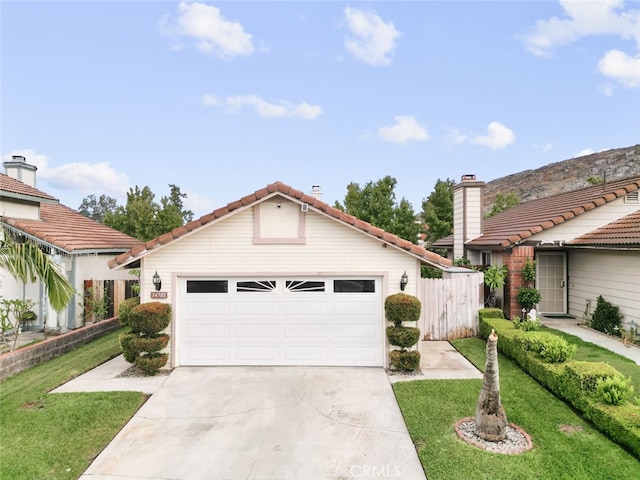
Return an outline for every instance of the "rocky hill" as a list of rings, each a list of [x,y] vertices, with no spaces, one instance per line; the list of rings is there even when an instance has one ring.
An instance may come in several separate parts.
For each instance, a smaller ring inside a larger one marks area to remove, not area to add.
[[[590,185],[586,178],[593,177],[603,178],[604,174],[608,180],[640,175],[640,144],[630,147],[614,149],[570,159],[550,164],[537,169],[528,170],[500,178],[487,182],[485,190],[485,212],[490,210],[498,193],[506,194],[513,191],[523,202],[585,187]]]

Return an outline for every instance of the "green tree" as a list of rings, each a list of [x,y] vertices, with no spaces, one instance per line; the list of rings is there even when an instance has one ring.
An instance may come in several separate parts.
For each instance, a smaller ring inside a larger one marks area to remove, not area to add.
[[[83,215],[101,223],[104,223],[105,214],[114,212],[117,206],[117,202],[115,198],[103,194],[98,198],[92,194],[83,199],[81,204],[78,209],[78,212]]]
[[[390,176],[386,176],[376,182],[370,181],[363,188],[357,183],[350,183],[347,187],[347,192],[343,204],[336,202],[335,207],[386,231],[416,244],[421,226],[416,222],[415,213],[410,203],[404,197],[397,203],[394,191],[398,180]]]
[[[598,176],[591,175],[587,177],[586,181],[591,185],[599,185],[603,183],[604,182],[603,178]]]
[[[521,200],[515,193],[511,192],[505,194],[500,193],[496,195],[494,204],[491,211],[487,214],[485,218],[488,218],[520,204]]]
[[[152,239],[183,225],[187,221],[192,220],[193,212],[184,209],[183,200],[187,195],[180,192],[180,187],[170,184],[171,192],[168,197],[162,197],[159,203],[155,201],[155,195],[147,185],[141,189],[137,186],[128,190],[126,206],[117,206],[113,212],[106,212],[104,219],[104,224],[136,238],[145,241]]]
[[[422,211],[423,220],[426,226],[426,244],[429,248],[432,243],[451,234],[453,230],[453,193],[454,181],[449,179],[443,180],[437,179],[433,192],[422,202]]]
[[[44,285],[52,307],[58,312],[63,310],[68,304],[74,294],[74,288],[45,253],[35,243],[17,243],[8,239],[0,240],[0,268],[5,269],[15,279],[26,283],[40,279]]]

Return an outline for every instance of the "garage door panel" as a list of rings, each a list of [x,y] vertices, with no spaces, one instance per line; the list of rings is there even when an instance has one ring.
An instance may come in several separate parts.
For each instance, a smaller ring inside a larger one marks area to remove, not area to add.
[[[230,327],[226,324],[204,323],[200,323],[198,324],[189,324],[186,330],[186,334],[189,339],[229,339]]]
[[[381,282],[379,278],[375,280],[375,293],[346,291],[333,292],[333,278],[315,277],[309,280],[296,279],[296,283],[285,284],[290,279],[276,278],[260,291],[237,290],[237,285],[256,285],[253,279],[223,279],[230,288],[226,292],[186,293],[186,278],[181,281],[181,294],[178,300],[178,330],[177,351],[180,365],[305,365],[380,366],[384,364],[384,324]],[[302,291],[314,287],[317,283],[323,289]]]
[[[236,338],[241,339],[278,339],[279,325],[272,323],[268,324],[262,324],[254,323],[252,324],[239,324],[235,326],[235,330]]]
[[[329,327],[325,324],[315,324],[296,323],[284,325],[284,338],[301,339],[308,338],[327,339]]]

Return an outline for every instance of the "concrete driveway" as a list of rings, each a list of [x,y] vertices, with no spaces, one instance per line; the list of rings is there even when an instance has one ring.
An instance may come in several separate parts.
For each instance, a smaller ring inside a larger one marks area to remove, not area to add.
[[[409,480],[426,478],[396,402],[387,374],[383,368],[292,367],[181,367],[174,370],[164,384],[145,404],[80,478],[84,480],[130,480],[134,479],[173,480],[233,479],[294,480],[393,478]]]

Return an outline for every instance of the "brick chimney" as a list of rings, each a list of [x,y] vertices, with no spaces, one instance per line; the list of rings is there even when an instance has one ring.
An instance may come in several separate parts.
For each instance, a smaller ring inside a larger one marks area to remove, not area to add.
[[[26,163],[25,157],[20,155],[13,155],[12,160],[3,162],[4,169],[7,175],[28,185],[35,188],[36,186],[36,173],[37,167]]]
[[[465,248],[464,246],[466,242],[481,235],[483,231],[483,194],[485,186],[485,182],[476,180],[476,176],[472,174],[468,174],[461,177],[461,182],[453,187],[454,223],[453,227],[454,233],[454,248],[453,252],[454,260],[466,256]]]

